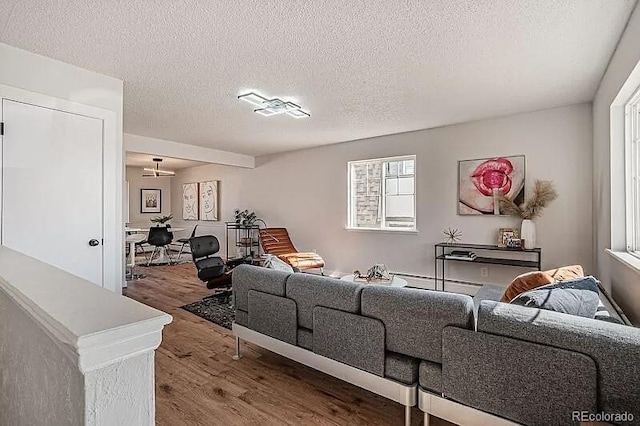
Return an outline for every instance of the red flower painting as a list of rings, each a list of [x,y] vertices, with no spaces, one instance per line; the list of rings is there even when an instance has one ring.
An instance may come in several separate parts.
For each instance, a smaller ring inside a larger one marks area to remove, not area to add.
[[[518,203],[524,200],[525,160],[524,156],[515,156],[511,157],[499,157],[486,159],[459,161],[459,194],[458,213],[464,215],[495,214],[494,205],[498,195],[504,196]]]
[[[513,165],[507,158],[497,158],[485,161],[476,168],[471,177],[473,182],[478,190],[485,196],[492,196],[494,189],[497,189],[501,195],[507,194],[510,190],[512,185],[511,174],[513,171]]]

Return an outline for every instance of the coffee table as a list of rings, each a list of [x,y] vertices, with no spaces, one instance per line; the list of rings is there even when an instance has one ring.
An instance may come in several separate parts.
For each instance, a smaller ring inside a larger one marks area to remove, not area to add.
[[[368,283],[360,281],[355,281],[353,273],[342,277],[340,279],[345,281],[354,282],[372,285],[378,285],[394,287],[404,287],[408,285],[408,282],[404,279],[394,275],[390,283],[380,282],[372,282]]]

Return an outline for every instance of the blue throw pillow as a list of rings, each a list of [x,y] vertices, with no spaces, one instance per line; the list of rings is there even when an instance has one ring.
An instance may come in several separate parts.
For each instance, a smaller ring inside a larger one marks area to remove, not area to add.
[[[598,281],[592,276],[580,278],[542,286],[520,294],[511,301],[511,304],[555,311],[572,315],[590,318],[594,318],[598,308],[599,300]]]

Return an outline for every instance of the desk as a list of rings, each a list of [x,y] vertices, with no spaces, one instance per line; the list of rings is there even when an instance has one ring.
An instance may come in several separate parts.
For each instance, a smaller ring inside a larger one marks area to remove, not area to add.
[[[340,278],[340,280],[364,284],[373,285],[377,285],[395,287],[406,287],[409,283],[404,279],[394,275],[390,283],[382,282],[378,282],[354,281],[354,274],[350,274],[344,276]]]

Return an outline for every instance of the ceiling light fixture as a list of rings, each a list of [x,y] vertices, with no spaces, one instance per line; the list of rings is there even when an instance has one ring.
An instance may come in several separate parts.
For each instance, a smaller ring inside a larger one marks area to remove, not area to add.
[[[254,109],[254,112],[264,116],[271,116],[283,114],[286,114],[294,118],[305,118],[310,117],[309,113],[305,111],[298,105],[292,102],[282,100],[278,98],[269,99],[254,92],[251,92],[237,96],[238,98],[260,108]]]
[[[175,176],[175,172],[171,171],[163,170],[159,169],[159,164],[164,160],[161,158],[153,158],[152,161],[156,164],[155,168],[143,168],[143,177],[156,177],[166,176],[170,177]]]

